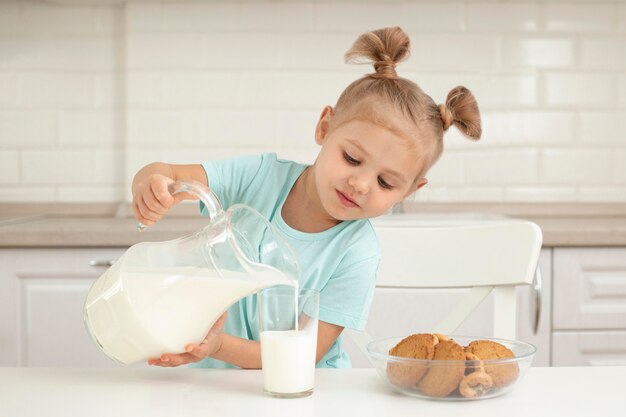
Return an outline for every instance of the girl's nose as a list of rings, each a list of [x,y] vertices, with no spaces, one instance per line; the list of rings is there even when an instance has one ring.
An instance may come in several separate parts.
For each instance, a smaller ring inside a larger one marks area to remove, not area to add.
[[[364,176],[352,176],[348,179],[348,183],[357,193],[362,194],[367,194],[369,191],[369,183],[368,179]]]

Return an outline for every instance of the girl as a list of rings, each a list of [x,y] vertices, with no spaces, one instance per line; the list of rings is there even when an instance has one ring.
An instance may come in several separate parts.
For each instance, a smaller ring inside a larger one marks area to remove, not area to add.
[[[327,106],[322,110],[315,132],[315,141],[321,148],[314,164],[310,166],[279,159],[273,154],[240,157],[194,165],[149,164],[137,173],[132,184],[134,214],[145,225],[155,224],[174,204],[188,197],[183,194],[172,196],[167,191],[168,184],[177,180],[196,180],[210,186],[226,208],[235,203],[243,203],[255,208],[279,229],[300,258],[300,288],[313,288],[320,291],[320,307],[317,355],[317,367],[350,367],[350,361],[343,349],[340,335],[344,327],[364,330],[372,298],[380,252],[373,227],[367,219],[384,214],[394,205],[427,183],[426,174],[442,153],[444,132],[453,124],[469,138],[479,139],[481,132],[479,111],[474,96],[465,87],[456,87],[449,93],[445,104],[438,105],[414,83],[397,75],[394,66],[409,55],[409,39],[402,29],[395,26],[362,34],[345,56],[348,62],[372,62],[375,72],[358,79],[345,89],[334,107]],[[237,302],[218,320],[202,343],[189,345],[184,353],[168,353],[148,361],[151,365],[172,366],[198,362],[197,366],[261,368],[256,300],[252,295]]]

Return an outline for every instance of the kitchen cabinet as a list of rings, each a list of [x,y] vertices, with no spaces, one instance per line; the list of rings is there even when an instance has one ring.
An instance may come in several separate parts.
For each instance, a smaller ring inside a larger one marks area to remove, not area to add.
[[[2,248],[0,254],[0,366],[87,367],[119,367],[99,351],[84,328],[82,310],[85,297],[92,283],[106,268],[106,261],[117,259],[126,248],[96,248],[84,249],[62,248]],[[517,337],[538,346],[534,366],[555,366],[626,364],[626,248],[557,248],[543,248],[539,262],[542,276],[541,311],[536,334],[534,328],[537,297],[531,286],[518,287]],[[390,337],[430,331],[432,327],[463,295],[465,290],[430,290],[377,288],[367,328],[368,333],[375,338]],[[489,296],[458,330],[458,334],[490,336],[493,328],[493,300]],[[354,366],[369,366],[367,358],[359,352],[353,342],[346,337],[343,343],[353,359]],[[93,261],[102,261],[98,267],[89,264]]]
[[[559,366],[602,365],[626,365],[626,248],[554,248],[554,279],[553,356],[552,365]]]
[[[123,249],[65,249],[0,249],[0,318],[0,366],[79,367],[109,367],[118,366],[102,354],[90,338],[83,324],[82,316],[83,302],[92,283],[106,268],[106,261],[116,259],[123,253]]]

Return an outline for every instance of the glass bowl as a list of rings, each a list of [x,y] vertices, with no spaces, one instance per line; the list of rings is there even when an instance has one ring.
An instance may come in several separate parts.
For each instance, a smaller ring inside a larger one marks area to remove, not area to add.
[[[533,345],[520,341],[489,338],[450,335],[449,337],[463,347],[476,340],[486,340],[500,343],[512,351],[515,357],[483,360],[437,360],[408,358],[390,355],[389,351],[404,338],[400,337],[371,341],[367,346],[368,354],[378,373],[389,385],[401,393],[419,398],[456,401],[486,399],[501,395],[512,389],[531,365],[536,349]]]

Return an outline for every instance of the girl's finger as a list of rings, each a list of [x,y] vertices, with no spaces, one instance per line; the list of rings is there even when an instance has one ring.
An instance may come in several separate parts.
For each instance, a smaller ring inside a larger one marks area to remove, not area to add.
[[[133,210],[135,214],[136,219],[141,223],[147,226],[154,224],[154,222],[144,217],[139,208],[137,201],[135,200],[133,203]]]
[[[168,189],[168,185],[162,182],[154,182],[150,184],[150,189],[154,197],[157,201],[159,205],[165,209],[165,211],[175,203],[174,197],[170,193]]]
[[[157,213],[156,213],[149,208],[145,200],[145,195],[142,195],[141,199],[138,202],[138,207],[143,216],[148,219],[154,222],[158,221],[162,216],[161,216]]]
[[[150,210],[160,215],[164,215],[169,210],[161,204],[155,196],[152,190],[149,192],[147,192],[143,195],[145,203]]]

